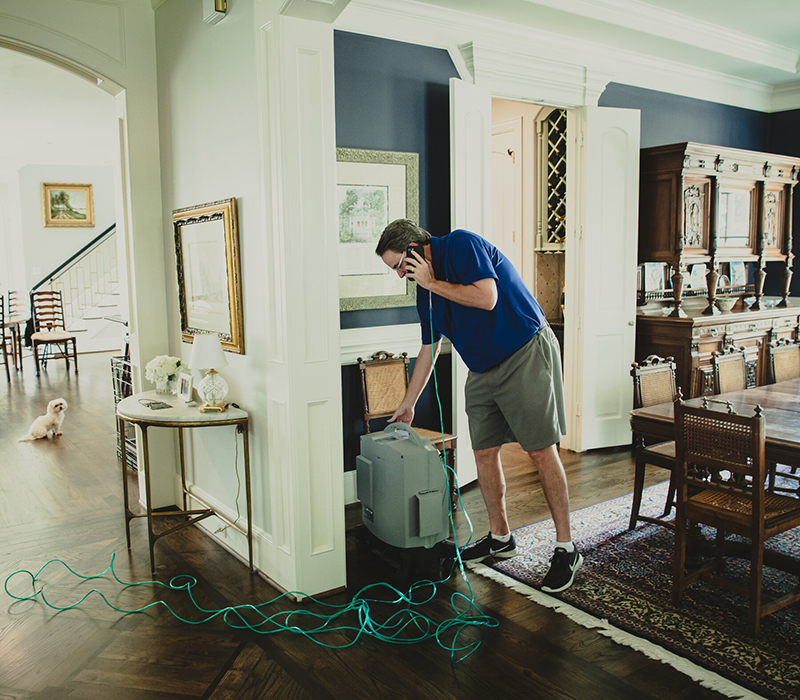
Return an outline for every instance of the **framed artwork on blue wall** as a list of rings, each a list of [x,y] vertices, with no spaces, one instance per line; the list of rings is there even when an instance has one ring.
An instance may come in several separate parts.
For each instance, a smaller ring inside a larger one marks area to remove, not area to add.
[[[419,221],[419,154],[400,152],[337,148],[337,192],[339,287],[340,311],[412,306],[416,304],[416,289],[412,282],[400,278],[384,264],[374,251],[383,230],[388,223],[401,217]]]

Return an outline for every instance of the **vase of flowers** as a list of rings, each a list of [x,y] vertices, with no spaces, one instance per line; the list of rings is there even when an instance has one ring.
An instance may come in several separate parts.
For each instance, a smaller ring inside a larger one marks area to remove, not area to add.
[[[156,384],[156,392],[164,394],[175,394],[177,390],[177,383],[178,369],[181,365],[181,360],[177,357],[162,355],[154,358],[146,364],[145,373],[146,378]]]

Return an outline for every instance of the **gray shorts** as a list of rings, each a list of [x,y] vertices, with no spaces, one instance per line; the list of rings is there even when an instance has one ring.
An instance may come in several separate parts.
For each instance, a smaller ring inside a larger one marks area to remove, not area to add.
[[[526,452],[543,449],[559,442],[566,433],[566,423],[559,343],[550,326],[543,326],[531,340],[503,361],[482,373],[469,372],[465,387],[466,411],[468,416],[472,448],[476,450],[487,449],[511,442],[519,442]]]

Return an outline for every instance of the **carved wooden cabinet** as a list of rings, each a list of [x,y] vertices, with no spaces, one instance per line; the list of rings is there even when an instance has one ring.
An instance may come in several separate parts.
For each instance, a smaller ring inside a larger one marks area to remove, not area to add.
[[[685,317],[684,300],[687,296],[703,296],[708,300],[702,312],[705,316],[720,314],[716,301],[721,265],[735,261],[754,266],[753,285],[749,290],[733,288],[729,281],[723,293],[749,292],[755,296],[753,311],[761,310],[767,261],[785,261],[782,306],[787,304],[792,268],[792,193],[800,175],[800,159],[777,155],[691,143],[687,143],[641,149],[639,240],[639,263],[666,263],[672,288],[650,295],[651,300],[668,299],[672,305],[670,312],[674,317]],[[699,264],[706,282],[688,291],[689,270]]]
[[[686,398],[713,394],[711,354],[731,344],[744,348],[748,373],[748,386],[757,386],[768,382],[768,343],[781,338],[797,339],[800,320],[800,299],[790,298],[788,307],[778,307],[753,311],[740,306],[729,313],[714,316],[703,314],[705,299],[687,299],[684,305],[684,317],[665,315],[664,308],[651,303],[639,310],[637,317],[636,361],[641,362],[651,354],[676,358],[676,380]]]

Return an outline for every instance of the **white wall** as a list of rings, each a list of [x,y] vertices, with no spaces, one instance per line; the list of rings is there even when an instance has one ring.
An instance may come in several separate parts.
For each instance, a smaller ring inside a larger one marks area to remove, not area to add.
[[[237,0],[226,18],[214,26],[203,23],[201,1],[173,0],[163,3],[156,11],[156,37],[158,61],[160,147],[162,155],[165,260],[167,264],[170,353],[182,358],[188,364],[192,346],[182,341],[171,211],[177,209],[233,197],[237,200],[240,258],[242,278],[245,355],[226,353],[228,366],[220,371],[231,389],[227,398],[251,413],[250,440],[253,469],[253,519],[260,536],[267,532],[271,517],[264,443],[266,431],[265,373],[266,356],[265,319],[264,220],[260,204],[259,141],[252,0]],[[190,479],[198,490],[235,518],[238,484],[233,465],[235,445],[232,427],[194,432],[188,440]],[[221,534],[232,548],[246,555],[245,539],[231,530]],[[240,514],[246,511],[243,489],[238,500]],[[240,444],[238,468],[241,477],[243,464]],[[203,375],[194,370],[195,387]],[[209,528],[214,530],[218,523],[212,519]]]
[[[116,221],[114,173],[112,168],[99,166],[29,165],[19,170],[19,203],[21,226],[20,231],[24,250],[25,287],[29,289]],[[92,227],[45,227],[43,222],[41,186],[42,182],[92,184],[96,224]]]

